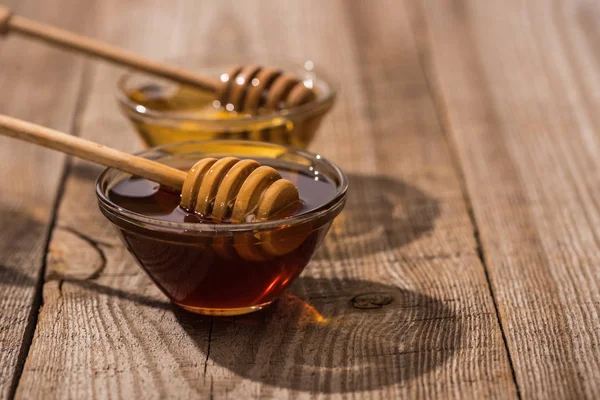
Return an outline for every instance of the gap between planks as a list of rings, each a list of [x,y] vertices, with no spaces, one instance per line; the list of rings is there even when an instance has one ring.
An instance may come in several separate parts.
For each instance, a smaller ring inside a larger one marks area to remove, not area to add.
[[[523,399],[517,379],[513,358],[511,354],[505,330],[499,311],[499,306],[488,269],[488,262],[482,244],[479,226],[473,208],[473,203],[467,185],[464,170],[454,141],[451,134],[452,126],[448,116],[447,106],[432,72],[435,67],[430,60],[428,48],[429,37],[427,31],[427,18],[420,2],[411,2],[409,6],[405,0],[403,4],[409,17],[409,25],[412,32],[412,39],[417,50],[418,61],[422,69],[428,91],[432,100],[436,115],[441,131],[449,150],[451,161],[459,177],[460,186],[464,201],[466,205],[469,218],[473,227],[473,234],[477,247],[477,253],[483,268],[490,295],[493,301],[496,318],[501,334],[503,343],[507,356],[518,399]],[[417,22],[421,24],[422,28],[417,27]]]
[[[39,314],[43,306],[43,288],[45,283],[45,279],[47,266],[47,257],[52,237],[57,221],[58,211],[63,198],[66,183],[72,169],[72,156],[67,156],[63,164],[61,176],[55,200],[52,206],[50,225],[45,239],[44,250],[44,259],[36,281],[36,290],[22,341],[23,345],[20,352],[13,380],[8,392],[8,399],[14,399],[23,373],[25,363],[31,347],[37,326]],[[91,82],[91,77],[89,72],[90,66],[89,62],[84,62],[79,80],[77,96],[72,119],[68,132],[74,136],[79,136],[80,132],[80,121],[86,107],[89,96],[89,90]]]

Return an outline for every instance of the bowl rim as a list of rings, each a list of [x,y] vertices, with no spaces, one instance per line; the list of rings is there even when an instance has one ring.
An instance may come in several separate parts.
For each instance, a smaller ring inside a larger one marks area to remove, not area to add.
[[[129,80],[137,76],[150,75],[139,71],[131,70],[121,75],[117,83],[117,101],[124,110],[134,118],[182,122],[208,123],[219,125],[228,125],[245,124],[253,122],[269,122],[276,118],[289,119],[296,119],[306,115],[311,115],[320,112],[325,113],[331,108],[339,90],[337,83],[326,73],[321,68],[313,66],[309,72],[314,73],[316,81],[323,82],[329,90],[321,97],[309,103],[297,107],[275,111],[260,115],[247,115],[233,119],[219,119],[203,117],[197,117],[175,112],[164,112],[147,108],[141,104],[130,99],[127,95],[126,86]],[[297,60],[276,58],[277,64],[281,63],[289,67],[301,68],[305,63]],[[180,58],[170,58],[162,61],[175,62]],[[223,70],[227,70],[227,65],[223,62]]]
[[[348,179],[345,173],[335,164],[320,155],[292,146],[265,142],[245,140],[212,140],[195,140],[183,142],[172,143],[154,147],[135,153],[135,155],[143,157],[155,152],[174,147],[214,143],[233,144],[231,145],[269,146],[282,148],[299,155],[324,163],[334,171],[339,182],[336,193],[329,201],[316,208],[304,213],[286,218],[269,221],[237,224],[221,224],[172,222],[150,217],[128,210],[113,203],[104,192],[102,186],[109,173],[117,169],[109,167],[103,170],[96,180],[95,191],[102,212],[106,211],[116,217],[143,228],[161,231],[165,229],[178,229],[182,235],[198,233],[213,233],[252,232],[270,230],[277,228],[294,226],[318,219],[342,209],[345,203],[348,186]]]

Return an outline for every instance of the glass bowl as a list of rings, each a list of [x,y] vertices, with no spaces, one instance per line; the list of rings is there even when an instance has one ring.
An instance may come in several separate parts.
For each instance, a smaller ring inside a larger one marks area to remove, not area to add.
[[[264,164],[327,177],[335,187],[335,193],[330,200],[305,213],[282,219],[258,223],[226,224],[171,222],[139,214],[120,207],[111,201],[108,194],[112,186],[131,176],[111,168],[107,169],[97,179],[96,192],[101,212],[114,224],[125,246],[158,287],[177,305],[189,311],[207,315],[238,315],[258,310],[271,303],[303,270],[326,235],[334,219],[342,210],[346,202],[347,178],[337,166],[318,155],[288,146],[250,141],[210,140],[167,145],[146,150],[140,156],[182,169],[188,168],[200,158],[231,156],[254,159]]]
[[[299,63],[275,60],[263,56],[254,58],[226,55],[212,55],[208,57],[191,57],[167,62],[207,76],[219,77],[233,65],[261,65],[278,68],[301,79],[307,87],[313,87],[318,95],[316,100],[302,106],[284,110],[267,112],[251,115],[226,111],[213,95],[152,76],[137,72],[126,73],[118,82],[118,100],[121,110],[132,123],[144,143],[150,147],[193,140],[228,139],[255,140],[306,148],[313,139],[323,118],[332,107],[336,96],[335,84],[310,61]]]

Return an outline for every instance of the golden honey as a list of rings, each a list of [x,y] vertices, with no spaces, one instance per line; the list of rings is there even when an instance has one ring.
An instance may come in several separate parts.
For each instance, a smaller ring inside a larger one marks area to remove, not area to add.
[[[227,109],[228,105],[222,105],[215,99],[214,94],[187,87],[147,83],[136,87],[125,89],[126,102],[121,102],[122,108],[133,124],[143,142],[150,147],[193,140],[224,139],[235,139],[260,141],[306,148],[314,138],[323,117],[331,107],[334,100],[303,106],[304,111],[276,112],[261,109],[255,116]]]

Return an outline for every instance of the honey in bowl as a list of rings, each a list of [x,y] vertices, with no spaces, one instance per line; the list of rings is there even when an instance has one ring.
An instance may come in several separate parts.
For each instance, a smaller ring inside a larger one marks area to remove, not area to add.
[[[302,203],[293,215],[265,224],[236,224],[213,220],[183,209],[180,205],[180,193],[152,182],[122,174],[107,182],[103,190],[113,211],[105,209],[101,201],[101,209],[116,226],[127,248],[152,279],[173,302],[187,310],[203,314],[218,315],[234,315],[258,310],[273,301],[302,271],[326,234],[333,219],[342,209],[345,199],[345,183],[328,173],[315,174],[316,170],[280,160],[254,158],[261,163],[276,168],[283,178],[292,182],[298,189]],[[181,157],[176,147],[171,157],[163,162],[184,169],[190,166],[190,160],[184,160],[188,165],[181,165]],[[124,218],[123,210],[154,222],[150,226]]]
[[[313,90],[316,96],[315,100],[301,106],[275,111],[260,106],[256,112],[243,111],[244,95],[239,110],[232,104],[221,104],[213,93],[203,91],[196,88],[182,86],[166,81],[136,73],[125,75],[119,83],[119,103],[124,114],[130,119],[143,142],[149,147],[193,140],[224,139],[232,139],[262,141],[305,148],[312,142],[323,118],[333,105],[335,97],[335,92],[331,85],[313,71],[296,66],[282,65],[281,70],[287,71],[304,81],[305,85]],[[228,65],[221,65],[197,71],[209,76],[218,75],[227,70]],[[188,69],[190,64],[183,63]]]
[[[199,214],[188,211],[179,206],[181,199],[180,193],[151,181],[142,178],[130,177],[119,182],[112,187],[108,194],[109,199],[119,206],[134,212],[166,221],[175,222],[208,223],[217,223],[209,217],[203,217]],[[301,196],[301,205],[290,216],[303,214],[316,208],[332,199],[337,191],[335,186],[327,177],[312,176],[293,170],[277,168],[281,176],[296,185]]]

